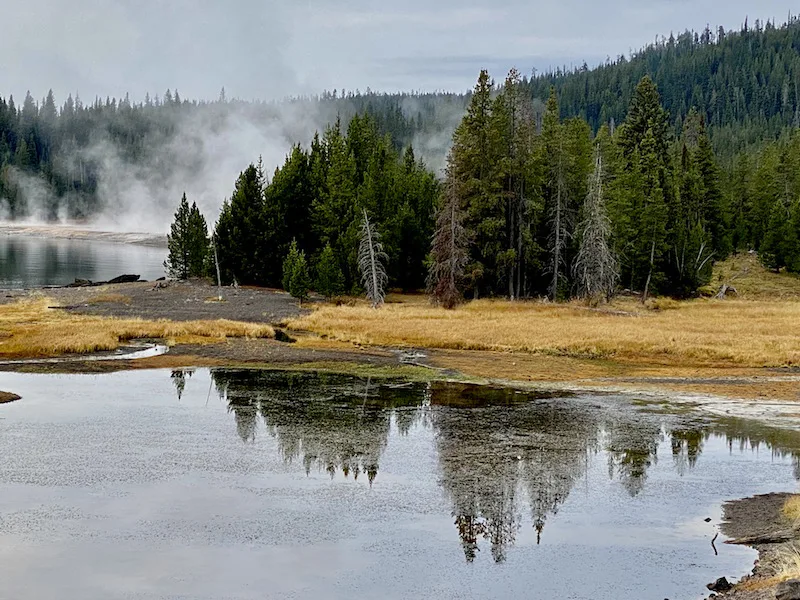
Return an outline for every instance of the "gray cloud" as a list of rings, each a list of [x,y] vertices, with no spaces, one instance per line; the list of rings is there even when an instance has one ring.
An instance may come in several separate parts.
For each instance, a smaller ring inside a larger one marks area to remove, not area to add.
[[[499,79],[510,65],[525,72],[563,65],[594,64],[645,45],[657,36],[712,24],[738,29],[745,17],[784,20],[794,4],[781,0],[728,0],[608,0],[602,3],[582,0],[551,2],[512,0],[408,0],[401,4],[380,3],[376,0],[300,0],[289,2],[273,0],[40,0],[22,3],[5,0],[0,8],[5,25],[0,41],[0,95],[23,95],[28,88],[39,99],[52,87],[59,99],[76,90],[86,98],[130,95],[135,98],[178,88],[184,97],[214,98],[224,85],[232,97],[268,99],[335,88],[386,90],[464,90],[472,86],[478,68],[488,65]]]

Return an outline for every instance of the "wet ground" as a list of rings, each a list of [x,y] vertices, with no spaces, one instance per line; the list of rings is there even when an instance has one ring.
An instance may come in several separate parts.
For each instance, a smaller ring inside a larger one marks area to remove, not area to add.
[[[796,490],[800,434],[763,425],[615,395],[557,395],[439,383],[421,384],[310,374],[197,369],[89,375],[2,374],[2,386],[24,397],[0,408],[0,598],[448,598],[560,598],[625,599],[703,597],[706,583],[724,575],[732,579],[749,571],[756,553],[744,547],[710,543],[718,531],[723,501],[761,493]]]

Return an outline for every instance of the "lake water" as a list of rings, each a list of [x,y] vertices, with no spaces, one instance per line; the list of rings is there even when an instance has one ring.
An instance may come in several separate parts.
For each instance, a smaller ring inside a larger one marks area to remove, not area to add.
[[[724,500],[797,488],[800,435],[743,421],[721,419],[620,396],[547,397],[458,385],[383,383],[355,378],[296,373],[198,370],[128,372],[106,375],[0,374],[0,388],[21,394],[24,400],[0,407],[0,599],[83,599],[421,599],[682,599],[703,597],[704,585],[720,576],[737,577],[751,569],[754,551],[713,541]]]
[[[164,275],[163,263],[167,253],[166,248],[84,239],[64,239],[8,234],[0,234],[0,289],[13,289],[51,285],[61,285],[71,283],[77,278],[99,281],[108,280],[122,274],[139,274],[143,279],[152,280]]]

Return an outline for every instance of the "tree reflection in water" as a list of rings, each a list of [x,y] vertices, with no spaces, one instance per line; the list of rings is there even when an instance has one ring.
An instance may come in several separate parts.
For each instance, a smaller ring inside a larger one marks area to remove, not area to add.
[[[481,390],[465,386],[434,385],[430,405],[443,408],[431,412],[441,471],[441,483],[452,503],[455,523],[461,537],[463,550],[468,561],[474,560],[478,551],[478,540],[482,537],[490,543],[492,556],[497,563],[505,560],[507,546],[513,544],[522,522],[522,504],[527,500],[533,526],[540,537],[548,516],[556,513],[578,479],[584,474],[589,454],[597,451],[597,425],[591,411],[583,411],[580,406],[549,400],[536,400],[534,396],[501,389]]]
[[[180,401],[184,392],[187,378],[191,378],[195,371],[195,369],[189,368],[184,369],[176,369],[171,371],[171,379],[176,390],[178,401]]]
[[[399,432],[408,431],[418,417],[419,410],[398,410],[407,407],[418,408],[424,395],[421,384],[375,384],[370,380],[313,373],[246,372],[220,370],[211,372],[218,392],[228,402],[229,410],[234,413],[239,435],[246,442],[255,440],[258,416],[263,420],[267,433],[276,439],[282,457],[287,463],[301,462],[308,475],[313,468],[326,471],[333,477],[340,471],[346,478],[351,475],[356,479],[364,473],[371,484],[377,475],[380,458],[386,446],[391,428],[393,409],[398,409],[396,421]]]
[[[790,454],[794,460],[796,476],[800,477],[800,433],[766,427],[750,421],[725,420],[641,410],[624,397],[602,402],[589,396],[574,399],[496,388],[444,383],[422,384],[308,373],[214,370],[211,378],[234,416],[239,437],[246,443],[255,441],[261,420],[268,434],[276,439],[281,457],[288,463],[301,463],[308,475],[313,469],[356,479],[364,473],[371,484],[378,475],[380,459],[387,446],[394,423],[398,435],[406,435],[420,427],[433,431],[438,458],[440,484],[447,497],[466,560],[471,562],[477,557],[482,539],[489,544],[493,561],[504,562],[509,545],[513,545],[528,513],[539,544],[548,520],[556,515],[596,454],[605,454],[610,479],[617,479],[632,497],[644,491],[649,469],[657,463],[660,443],[669,441],[675,470],[681,475],[696,465],[710,435],[725,435],[731,448],[758,449],[762,443],[778,455]],[[179,397],[189,373],[172,373]]]

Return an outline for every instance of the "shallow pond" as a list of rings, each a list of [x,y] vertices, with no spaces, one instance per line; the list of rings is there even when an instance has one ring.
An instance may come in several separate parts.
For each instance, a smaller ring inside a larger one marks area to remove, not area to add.
[[[0,598],[107,600],[120,598],[485,599],[679,599],[703,597],[704,585],[722,575],[737,577],[751,569],[754,551],[713,541],[723,501],[758,493],[796,490],[800,434],[761,426],[755,422],[720,419],[618,396],[548,397],[458,385],[390,383],[327,375],[219,370],[127,372],[109,375],[0,375],[0,388],[21,394],[24,400],[0,407]]]
[[[122,274],[139,274],[143,279],[152,280],[164,275],[163,265],[167,252],[164,248],[86,239],[62,239],[0,233],[0,289],[8,289],[67,284],[78,278],[94,281],[105,281]]]

